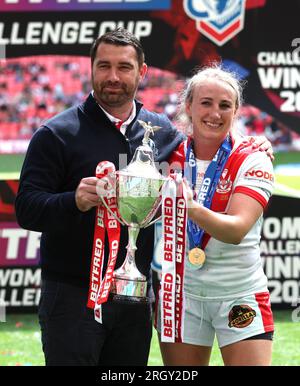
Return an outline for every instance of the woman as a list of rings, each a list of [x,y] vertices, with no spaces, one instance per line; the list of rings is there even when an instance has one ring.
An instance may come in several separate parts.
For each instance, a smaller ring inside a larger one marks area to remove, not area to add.
[[[217,339],[225,365],[269,365],[271,361],[272,343],[274,326],[266,277],[261,264],[259,245],[263,211],[273,191],[273,173],[272,164],[266,153],[254,150],[234,134],[234,125],[241,102],[241,87],[238,81],[233,75],[217,66],[201,70],[190,79],[184,91],[182,105],[192,128],[192,135],[181,145],[171,160],[181,162],[184,174],[190,187],[188,194],[189,201],[187,234],[188,244],[184,272],[184,327],[181,343],[160,343],[164,365],[208,365],[215,334]],[[160,334],[160,320],[157,324]]]

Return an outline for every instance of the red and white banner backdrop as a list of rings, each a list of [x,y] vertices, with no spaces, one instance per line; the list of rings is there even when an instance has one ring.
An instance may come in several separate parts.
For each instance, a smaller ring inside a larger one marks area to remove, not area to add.
[[[5,303],[7,311],[33,311],[37,307],[40,296],[40,283],[41,273],[38,264],[39,259],[40,233],[21,229],[17,223],[14,210],[14,201],[18,186],[18,181],[11,180],[0,181],[0,297],[2,306]]]
[[[300,275],[300,210],[299,199],[281,196],[272,196],[263,224],[262,235],[260,246],[264,270],[269,280],[268,284],[270,289],[272,306],[274,308],[287,308],[299,306],[300,302],[300,283],[299,279]]]

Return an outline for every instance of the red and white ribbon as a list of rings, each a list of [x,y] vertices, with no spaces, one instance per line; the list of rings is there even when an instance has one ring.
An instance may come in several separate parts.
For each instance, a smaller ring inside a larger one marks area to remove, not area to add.
[[[174,175],[164,185],[162,191],[162,207],[163,243],[162,274],[160,296],[161,330],[161,340],[164,342],[182,342],[183,320],[183,311],[184,307],[183,292],[184,264],[186,237],[187,203],[185,191],[180,175]]]
[[[186,252],[187,210],[187,195],[185,186],[183,183],[181,174],[177,174],[176,177],[177,188],[176,209],[176,248],[175,252],[176,256],[176,285],[175,308],[175,342],[182,342],[182,338],[184,331],[184,318],[185,302],[183,294],[184,276],[184,264]]]
[[[102,311],[101,306],[108,298],[113,277],[113,274],[119,248],[120,230],[120,224],[106,208],[103,204],[100,204],[97,209],[95,222],[94,233],[93,253],[91,263],[89,293],[87,307],[94,309],[95,319],[100,323],[102,323]],[[104,161],[99,163],[96,169],[96,177],[100,179],[105,177],[116,170],[112,162]],[[109,245],[109,255],[106,272],[102,281],[105,244],[105,233],[107,230]],[[103,198],[108,206],[114,214],[118,214],[115,195],[110,196],[108,193],[107,196]],[[109,185],[109,178],[107,182]]]

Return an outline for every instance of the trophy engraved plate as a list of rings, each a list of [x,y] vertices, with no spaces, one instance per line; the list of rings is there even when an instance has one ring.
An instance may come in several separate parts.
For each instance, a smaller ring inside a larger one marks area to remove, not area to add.
[[[157,212],[161,202],[161,189],[166,178],[161,175],[156,168],[154,162],[153,151],[149,143],[149,136],[161,127],[155,126],[151,126],[151,122],[138,121],[145,130],[144,137],[142,143],[136,150],[132,160],[125,168],[115,172],[114,176],[116,180],[116,199],[118,211],[117,217],[112,213],[103,199],[102,202],[120,223],[128,227],[128,239],[127,252],[125,260],[121,267],[114,271],[110,293],[113,300],[123,302],[137,302],[142,303],[149,302],[147,295],[147,281],[146,276],[139,272],[135,262],[136,242],[140,229],[149,226],[154,223],[157,219],[153,220]]]

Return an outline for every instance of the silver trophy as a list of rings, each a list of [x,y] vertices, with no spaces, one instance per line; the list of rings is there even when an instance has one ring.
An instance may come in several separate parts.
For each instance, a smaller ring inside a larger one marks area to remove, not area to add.
[[[116,198],[118,213],[118,218],[109,208],[101,195],[102,202],[114,217],[123,225],[128,226],[128,239],[127,252],[125,260],[121,267],[114,271],[112,283],[110,292],[114,301],[129,302],[139,302],[144,303],[150,301],[147,297],[147,278],[137,269],[135,259],[135,253],[137,249],[136,242],[140,229],[148,227],[159,219],[155,217],[161,202],[161,189],[166,178],[162,176],[156,168],[154,162],[153,152],[150,143],[150,135],[160,128],[159,126],[151,126],[151,122],[137,121],[145,128],[145,133],[141,144],[135,151],[132,161],[125,168],[113,173],[116,185]]]

